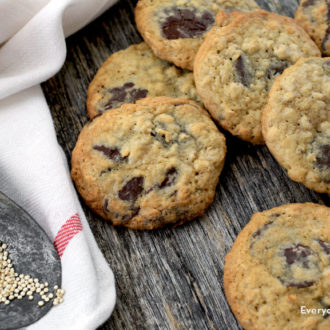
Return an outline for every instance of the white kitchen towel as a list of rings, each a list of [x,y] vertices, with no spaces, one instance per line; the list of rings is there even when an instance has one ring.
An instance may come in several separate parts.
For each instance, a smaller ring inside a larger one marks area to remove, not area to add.
[[[45,230],[57,249],[62,261],[62,286],[66,291],[64,303],[51,309],[49,313],[28,329],[64,330],[69,329],[95,329],[109,317],[115,305],[115,286],[113,273],[99,250],[80,205],[70,177],[67,161],[62,150],[58,144],[50,112],[39,84],[57,72],[64,63],[66,52],[65,37],[75,32],[99,15],[113,4],[116,0],[0,0],[0,189],[30,213]]]

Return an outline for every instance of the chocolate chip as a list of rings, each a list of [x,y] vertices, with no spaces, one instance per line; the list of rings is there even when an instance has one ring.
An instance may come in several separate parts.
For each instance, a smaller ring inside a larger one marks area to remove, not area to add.
[[[308,256],[312,255],[312,252],[309,247],[305,246],[301,244],[294,244],[294,245],[285,249],[284,250],[284,255],[286,259],[286,264],[291,265],[295,263],[300,263],[302,264],[304,268],[309,268],[307,258]]]
[[[330,167],[330,145],[328,144],[324,145],[322,145],[319,147],[319,151],[316,158],[316,165],[321,169],[329,169]]]
[[[166,175],[164,179],[159,186],[159,189],[163,189],[167,187],[172,186],[176,180],[178,174],[176,168],[170,168],[166,173]]]
[[[204,11],[201,16],[197,15],[196,9],[186,9],[173,7],[164,11],[167,16],[166,21],[161,24],[162,33],[165,38],[169,40],[173,40],[181,38],[197,38],[203,35],[209,28],[214,22],[214,18],[212,14],[208,11]]]
[[[282,74],[283,72],[290,64],[288,61],[284,60],[276,59],[275,63],[272,63],[268,68],[266,72],[266,75],[267,79],[272,80],[276,77]]]
[[[110,99],[107,103],[104,104],[104,110],[107,110],[119,107],[120,106],[125,103],[132,103],[138,100],[147,96],[148,92],[148,90],[144,89],[136,88],[138,89],[133,88],[135,83],[129,82],[123,85],[123,86],[111,88],[109,91],[112,95]]]
[[[107,147],[103,145],[95,145],[97,146],[93,146],[93,149],[101,152],[108,158],[116,162],[121,162],[128,158],[126,157],[128,156],[122,157],[120,152],[118,148],[113,148]]]
[[[247,59],[245,55],[241,54],[235,62],[234,65],[236,72],[235,70],[235,75],[236,81],[237,81],[247,87],[249,87],[252,79],[252,76],[249,69],[248,68]]]
[[[273,221],[271,221],[267,223],[262,227],[256,231],[256,232],[252,234],[252,238],[256,238],[261,236],[261,234],[263,234],[270,226],[271,225],[273,224]]]
[[[125,184],[124,186],[118,193],[119,198],[125,201],[128,201],[135,202],[143,190],[144,177],[134,177]]]
[[[327,255],[330,255],[330,243],[324,242],[326,241],[318,240],[318,242],[319,244]]]
[[[302,4],[302,7],[314,6],[313,5],[319,0],[309,0],[305,2]]]

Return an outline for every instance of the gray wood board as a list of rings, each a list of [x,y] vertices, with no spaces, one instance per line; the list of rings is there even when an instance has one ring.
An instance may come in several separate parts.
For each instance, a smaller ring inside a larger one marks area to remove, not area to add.
[[[214,202],[203,217],[174,229],[166,229],[149,232],[137,232],[121,228],[115,228],[101,219],[82,203],[93,232],[100,247],[115,274],[118,298],[114,312],[111,317],[101,328],[110,329],[241,329],[226,301],[223,288],[223,277],[224,259],[237,235],[247,223],[253,213],[291,202],[313,202],[329,204],[328,196],[317,194],[290,180],[284,171],[273,158],[265,146],[253,146],[226,134],[228,151],[225,167],[221,176]],[[56,76],[46,82],[42,86],[52,113],[58,139],[70,163],[71,153],[81,129],[88,120],[85,105],[87,88],[98,68],[111,53],[142,40],[135,27],[133,11],[137,1],[131,0],[122,0],[94,22],[67,40],[68,54],[64,67]],[[298,1],[292,0],[257,1],[265,9],[293,17]]]

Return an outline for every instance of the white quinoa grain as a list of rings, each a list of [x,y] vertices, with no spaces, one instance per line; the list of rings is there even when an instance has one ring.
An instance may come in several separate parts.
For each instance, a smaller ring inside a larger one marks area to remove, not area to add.
[[[64,290],[59,288],[57,284],[54,287],[54,291],[46,295],[49,291],[49,282],[41,283],[38,278],[34,278],[27,274],[19,274],[15,271],[7,249],[7,244],[0,242],[0,304],[2,303],[6,305],[10,304],[13,300],[17,299],[22,300],[26,295],[30,301],[34,300],[34,293],[39,295],[42,300],[38,300],[38,306],[42,307],[47,302],[52,301],[54,306],[55,306],[63,302],[63,296],[65,292]]]

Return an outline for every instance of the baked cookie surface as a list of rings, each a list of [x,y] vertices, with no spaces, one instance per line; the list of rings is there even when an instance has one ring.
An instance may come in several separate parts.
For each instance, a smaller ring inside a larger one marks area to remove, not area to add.
[[[226,257],[224,277],[225,292],[229,303],[234,313],[244,329],[310,329],[330,329],[330,315],[324,311],[330,308],[330,208],[312,203],[304,204],[289,204],[278,207],[253,215],[252,219],[238,236],[230,252]],[[320,314],[304,313],[307,309],[320,309]]]
[[[72,155],[72,177],[79,192],[87,204],[97,213],[114,224],[137,229],[152,229],[168,225],[180,224],[201,215],[213,200],[217,183],[224,163],[226,149],[225,138],[218,130],[206,111],[191,100],[163,97],[142,99],[133,104],[125,104],[121,108],[106,112],[86,125],[81,132]]]
[[[137,100],[146,97],[165,96],[187,98],[200,102],[195,86],[193,75],[190,71],[180,69],[171,64],[156,57],[148,46],[144,42],[139,44],[133,45],[124,50],[115,53],[110,56],[99,69],[92,82],[90,83],[87,95],[87,108],[90,118],[111,109],[120,107],[123,103],[133,103]]]
[[[215,17],[219,10],[228,12],[237,11],[251,11],[260,9],[254,0],[215,0],[211,1],[205,0],[140,0],[136,7],[135,14],[137,27],[144,39],[153,50],[158,57],[171,62],[180,67],[192,70],[194,58],[206,34],[214,24]]]
[[[269,149],[280,164],[287,170],[289,177],[295,181],[301,182],[309,188],[322,193],[330,193],[330,58],[300,59],[295,65],[286,70],[282,76],[276,80],[271,91],[268,104],[264,112],[262,121],[264,138]]]
[[[257,144],[264,143],[261,130],[261,118],[262,112],[267,102],[269,91],[276,77],[280,75],[287,67],[293,64],[301,57],[320,56],[320,51],[304,30],[293,19],[273,13],[262,11],[232,15],[231,23],[221,28],[214,27],[198,51],[195,62],[194,73],[197,90],[204,104],[216,121],[225,129],[242,139]]]
[[[330,0],[302,0],[299,6],[295,15],[295,18],[303,27],[312,38],[321,50],[322,54],[326,56],[330,56]]]

